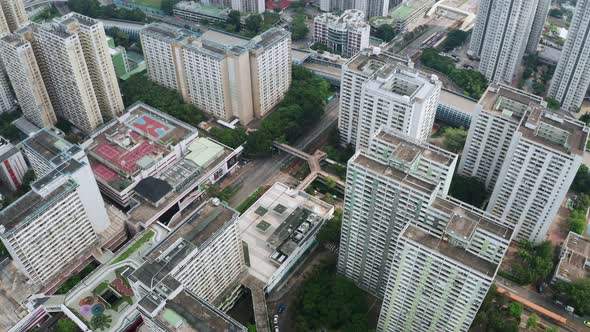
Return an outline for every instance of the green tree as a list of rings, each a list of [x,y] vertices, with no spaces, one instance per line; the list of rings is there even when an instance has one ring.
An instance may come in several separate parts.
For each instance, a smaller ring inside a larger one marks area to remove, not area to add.
[[[254,34],[258,34],[260,31],[262,26],[263,20],[262,16],[259,14],[250,14],[245,20],[245,28],[249,31]]]
[[[452,181],[449,190],[449,194],[455,198],[472,205],[476,207],[481,207],[487,196],[485,185],[475,177],[468,177],[457,174],[455,174],[452,179]]]
[[[20,117],[22,113],[16,112],[8,112],[0,113],[0,136],[1,136],[11,141],[17,140],[21,136],[20,131],[11,123]]]
[[[498,293],[495,285],[492,285],[481,306],[471,326],[470,331],[475,332],[483,331],[498,332],[519,332],[519,322],[510,315],[506,308],[506,305],[509,301],[507,297]]]
[[[451,49],[458,47],[464,44],[469,35],[469,33],[461,30],[456,29],[449,32],[443,44],[443,48],[448,50]]]
[[[172,14],[174,5],[175,5],[182,0],[162,0],[160,9],[169,15],[171,15]]]
[[[232,26],[234,30],[232,31],[238,32],[240,31],[241,23],[241,16],[240,12],[236,10],[231,10],[228,15],[226,22],[228,26]]]
[[[549,16],[559,19],[562,19],[564,14],[564,11],[561,9],[555,8],[551,8],[549,12]]]
[[[534,313],[532,313],[527,321],[527,328],[532,329],[536,328],[538,324],[538,318],[536,314]]]
[[[328,47],[324,44],[319,42],[317,42],[313,44],[309,47],[313,50],[320,51],[330,52],[329,51]]]
[[[579,168],[573,181],[570,189],[578,193],[583,193],[590,194],[590,171],[586,165],[582,164]]]
[[[587,124],[585,125],[590,125],[590,112],[588,112],[584,113],[584,114],[580,116],[579,120],[584,122],[585,123]]]
[[[233,148],[237,148],[239,146],[243,144],[247,141],[247,134],[243,128],[229,129],[231,128],[221,128],[213,127],[209,133],[211,136],[221,143]]]
[[[305,22],[307,17],[303,14],[298,14],[293,17],[293,18],[291,26],[292,40],[297,41],[302,39],[308,34],[309,30],[309,29]]]
[[[454,152],[458,152],[463,149],[463,147],[465,144],[467,136],[467,131],[461,128],[457,128],[447,127],[444,132],[445,139],[443,144],[446,149]]]
[[[74,322],[69,319],[65,318],[63,318],[58,320],[55,328],[54,331],[59,332],[73,332],[78,331],[78,327]]]
[[[546,97],[545,100],[547,103],[547,107],[550,109],[555,110],[559,110],[560,106],[561,106],[559,101],[551,97]]]
[[[117,27],[113,27],[113,28],[106,30],[106,34],[112,37],[116,46],[122,46],[128,49],[132,44],[131,40],[130,35],[122,31],[118,28]]]
[[[520,318],[524,310],[524,306],[522,303],[513,301],[515,302],[513,302],[510,303],[508,309],[511,316],[518,320],[520,320]]]
[[[323,225],[318,234],[317,238],[320,244],[324,244],[333,243],[338,244],[340,241],[341,226],[342,224],[343,211],[340,209],[336,209],[332,218]]]
[[[553,249],[551,242],[547,241],[537,244],[533,244],[526,241],[522,243],[520,248],[517,253],[517,258],[512,265],[512,272],[516,278],[524,284],[531,284],[545,279],[553,269]]]
[[[545,90],[545,86],[543,83],[536,81],[534,81],[532,85],[533,93],[539,95],[540,95],[544,94]]]
[[[572,306],[577,314],[582,315],[590,315],[590,279],[586,278],[581,279],[569,283],[561,281],[557,281],[555,285],[556,294],[563,299],[565,304]]]
[[[392,40],[397,34],[397,33],[390,24],[382,24],[377,27],[377,29],[374,29],[374,36],[386,42],[388,42]]]

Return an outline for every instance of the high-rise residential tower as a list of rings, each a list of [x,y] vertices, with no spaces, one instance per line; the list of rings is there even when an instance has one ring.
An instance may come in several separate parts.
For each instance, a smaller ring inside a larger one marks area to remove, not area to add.
[[[33,45],[52,104],[61,116],[86,133],[90,133],[103,124],[103,120],[93,84],[85,59],[82,44],[78,34],[64,29],[61,25],[54,24],[34,27]]]
[[[515,239],[539,242],[544,240],[549,227],[562,203],[583,159],[589,130],[581,121],[573,120],[567,115],[548,110],[540,106],[534,106],[527,114],[512,137],[502,168],[487,208],[488,212],[502,219],[515,230]]]
[[[0,34],[3,32],[13,32],[23,26],[29,23],[29,20],[25,10],[24,4],[24,0],[0,0]]]
[[[570,25],[565,43],[562,49],[559,61],[551,82],[548,95],[560,102],[562,109],[570,111],[577,111],[581,105],[586,92],[590,83],[590,1],[586,0],[579,0],[577,4],[575,12]]]
[[[386,16],[389,12],[390,6],[396,6],[402,1],[398,0],[391,1],[383,0],[320,0],[320,10],[325,12],[336,11],[342,11],[352,9],[362,11],[367,19],[376,16]]]
[[[549,11],[551,3],[551,0],[538,0],[538,4],[536,10],[530,33],[529,39],[527,43],[526,50],[527,53],[534,54],[536,51],[542,34]]]
[[[21,30],[22,35],[10,34],[6,35],[0,39],[0,52],[4,65],[20,107],[26,119],[40,127],[46,127],[54,125],[57,121],[55,113],[45,85],[44,79],[35,56],[31,42],[32,38],[32,30]]]
[[[243,125],[255,118],[262,118],[283,99],[291,83],[291,65],[290,34],[284,30],[273,28],[249,40],[217,31],[211,30],[201,35],[164,24],[151,24],[141,31],[141,38],[147,65],[149,79],[157,83],[178,91],[186,101],[196,105],[204,111],[224,121],[238,118]]]
[[[0,212],[0,238],[10,253],[18,268],[30,278],[36,285],[47,285],[63,271],[69,272],[86,259],[98,244],[98,234],[108,229],[110,224],[104,203],[85,154],[79,147],[72,145],[49,130],[43,129],[22,142],[26,155],[41,164],[55,166],[50,170],[37,168],[33,165],[38,180],[31,185],[32,190]]]
[[[338,126],[340,137],[340,143],[345,146],[348,145],[356,146],[359,123],[359,116],[361,112],[361,99],[363,91],[363,85],[366,82],[387,65],[402,64],[413,69],[413,64],[410,59],[405,59],[391,54],[383,53],[379,48],[372,50],[368,49],[360,52],[343,65],[340,93],[340,107],[338,121]]]
[[[14,97],[10,87],[10,82],[7,74],[4,68],[0,68],[0,113],[14,110],[15,104],[15,97]]]
[[[401,65],[387,66],[377,73],[363,85],[362,90],[360,110],[358,120],[359,127],[356,140],[356,148],[367,148],[371,135],[383,126],[390,128],[419,141],[424,142],[428,139],[433,125],[440,92],[442,84],[436,75],[427,75],[417,70],[411,69]]]
[[[480,58],[479,71],[489,80],[495,82],[511,82],[523,56],[533,23],[538,0],[481,0],[479,4],[476,23],[472,34],[469,52],[474,56]]]
[[[412,140],[391,130],[378,130],[371,141],[369,149],[358,151],[348,163],[347,183],[338,267],[338,272],[353,280],[362,288],[377,296],[383,296],[389,272],[395,253],[396,240],[403,228],[409,223],[421,224],[435,233],[440,233],[444,228],[436,202],[440,200],[448,201],[445,196],[456,164],[457,156],[441,149]]]
[[[491,84],[480,99],[473,115],[466,142],[459,165],[458,172],[464,176],[475,177],[483,183],[488,191],[492,191],[498,178],[514,133],[520,124],[527,111],[531,110],[532,106],[544,103],[541,97],[526,92],[503,84]]]
[[[111,57],[104,28],[102,23],[94,19],[75,13],[71,13],[63,16],[60,20],[66,31],[76,33],[80,40],[84,54],[84,58],[88,69],[94,90],[102,115],[104,119],[111,119],[123,113],[124,107],[113,63]]]

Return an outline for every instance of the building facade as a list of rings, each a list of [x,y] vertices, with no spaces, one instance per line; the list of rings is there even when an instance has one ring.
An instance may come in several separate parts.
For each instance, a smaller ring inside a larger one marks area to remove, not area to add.
[[[359,126],[359,117],[362,112],[361,99],[363,92],[363,87],[366,82],[387,65],[403,64],[411,68],[414,66],[411,60],[384,53],[379,49],[373,50],[365,50],[360,52],[343,65],[342,70],[340,93],[340,107],[338,121],[338,126],[341,144],[345,146],[349,145],[356,146]]]
[[[526,92],[503,84],[491,84],[480,99],[475,110],[459,166],[458,172],[462,175],[479,179],[485,186],[488,191],[492,191],[498,179],[508,151],[514,133],[529,110],[535,105],[539,105],[544,102],[541,97]]]
[[[0,113],[7,112],[14,110],[16,105],[15,101],[15,97],[14,97],[10,87],[10,82],[4,68],[0,68]],[[1,48],[0,53],[1,55]]]
[[[0,0],[0,33],[5,32],[13,32],[25,25],[29,23],[29,19],[26,13],[24,5],[24,0]]]
[[[114,66],[111,58],[104,28],[102,23],[94,19],[75,13],[71,13],[61,17],[61,23],[67,31],[73,32],[78,34],[84,55],[84,59],[87,66],[90,77],[103,119],[108,120],[118,116],[123,112],[124,107]]]
[[[359,127],[356,142],[356,149],[367,149],[371,135],[383,126],[390,128],[419,141],[424,142],[428,139],[434,122],[439,96],[442,84],[436,75],[428,76],[417,70],[410,69],[404,66],[397,65],[386,67],[365,83],[362,89],[361,102],[358,123]]]
[[[479,3],[476,22],[474,26],[469,49],[470,54],[480,59],[479,70],[490,82],[511,82],[524,54],[536,11],[538,0],[484,0]]]
[[[510,145],[487,209],[491,213],[497,216],[514,228],[515,239],[533,242],[544,241],[550,225],[555,217],[584,158],[584,153],[588,136],[588,129],[583,122],[572,120],[566,116],[537,106],[530,111],[512,137]]]
[[[329,13],[322,14],[314,18],[313,33],[313,42],[325,44],[331,53],[336,53],[348,58],[353,56],[369,46],[370,29],[370,25],[365,21],[363,12],[358,10],[346,10],[343,14],[339,16]]]
[[[291,81],[291,65],[290,34],[282,30],[273,28],[250,40],[217,31],[209,31],[201,35],[162,24],[151,24],[142,31],[141,38],[150,79],[162,85],[179,91],[185,100],[197,106],[206,112],[224,121],[238,118],[242,124],[248,124],[252,119],[263,117],[279,103],[288,91]]]
[[[23,142],[27,156],[29,151],[38,159],[44,159],[46,165],[57,165],[43,175],[36,172],[37,180],[31,184],[31,191],[1,211],[0,238],[15,261],[17,267],[37,285],[45,285],[69,267],[85,260],[91,251],[98,247],[98,234],[108,229],[110,225],[105,206],[95,181],[87,159],[83,153],[74,158],[63,150],[65,147],[76,148],[48,130],[41,130]]]
[[[468,97],[443,88],[440,93],[439,102],[436,113],[436,120],[443,122],[456,127],[461,127],[466,129],[470,127],[477,105],[477,101]]]
[[[392,131],[380,130],[372,139],[368,150],[359,150],[348,163],[347,184],[344,202],[344,211],[338,269],[340,273],[356,282],[359,287],[377,296],[383,297],[395,250],[396,240],[404,227],[409,223],[421,224],[435,232],[440,232],[445,226],[437,216],[435,202],[445,200],[438,195],[445,195],[456,164],[457,156],[448,152],[415,142]]]
[[[538,4],[536,10],[533,23],[532,22],[531,32],[527,44],[526,48],[526,52],[530,54],[534,54],[537,50],[538,45],[540,41],[541,37],[549,11],[551,3],[551,0],[538,0]]]
[[[590,35],[588,32],[590,29],[590,1],[585,0],[583,1],[578,1],[574,15],[572,19],[566,40],[561,52],[560,58],[549,88],[548,95],[560,102],[562,109],[570,111],[578,111],[582,103],[587,90],[590,84]]]
[[[0,180],[12,190],[16,190],[21,186],[24,175],[29,169],[24,158],[22,153],[12,145],[9,141],[2,137],[0,137]]]
[[[32,30],[22,35],[10,34],[6,35],[0,38],[0,51],[6,71],[21,110],[26,119],[40,127],[48,127],[55,124],[57,120],[44,80],[31,43],[32,39]]]

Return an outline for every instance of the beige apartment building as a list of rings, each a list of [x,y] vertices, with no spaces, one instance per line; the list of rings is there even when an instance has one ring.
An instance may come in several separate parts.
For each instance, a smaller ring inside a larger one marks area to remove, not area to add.
[[[27,38],[32,38],[32,31],[25,30],[23,35],[10,34],[6,35],[0,39],[0,54],[15,95],[25,118],[40,127],[46,127],[51,126],[56,123],[57,119],[40,71],[31,43]]]
[[[25,10],[24,4],[24,0],[0,0],[0,34],[7,32],[13,32],[23,26],[29,23],[29,20]]]

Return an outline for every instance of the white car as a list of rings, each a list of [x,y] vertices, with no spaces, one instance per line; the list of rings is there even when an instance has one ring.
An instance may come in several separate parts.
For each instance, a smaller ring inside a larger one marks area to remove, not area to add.
[[[278,315],[274,315],[274,324],[275,326],[278,325]]]

